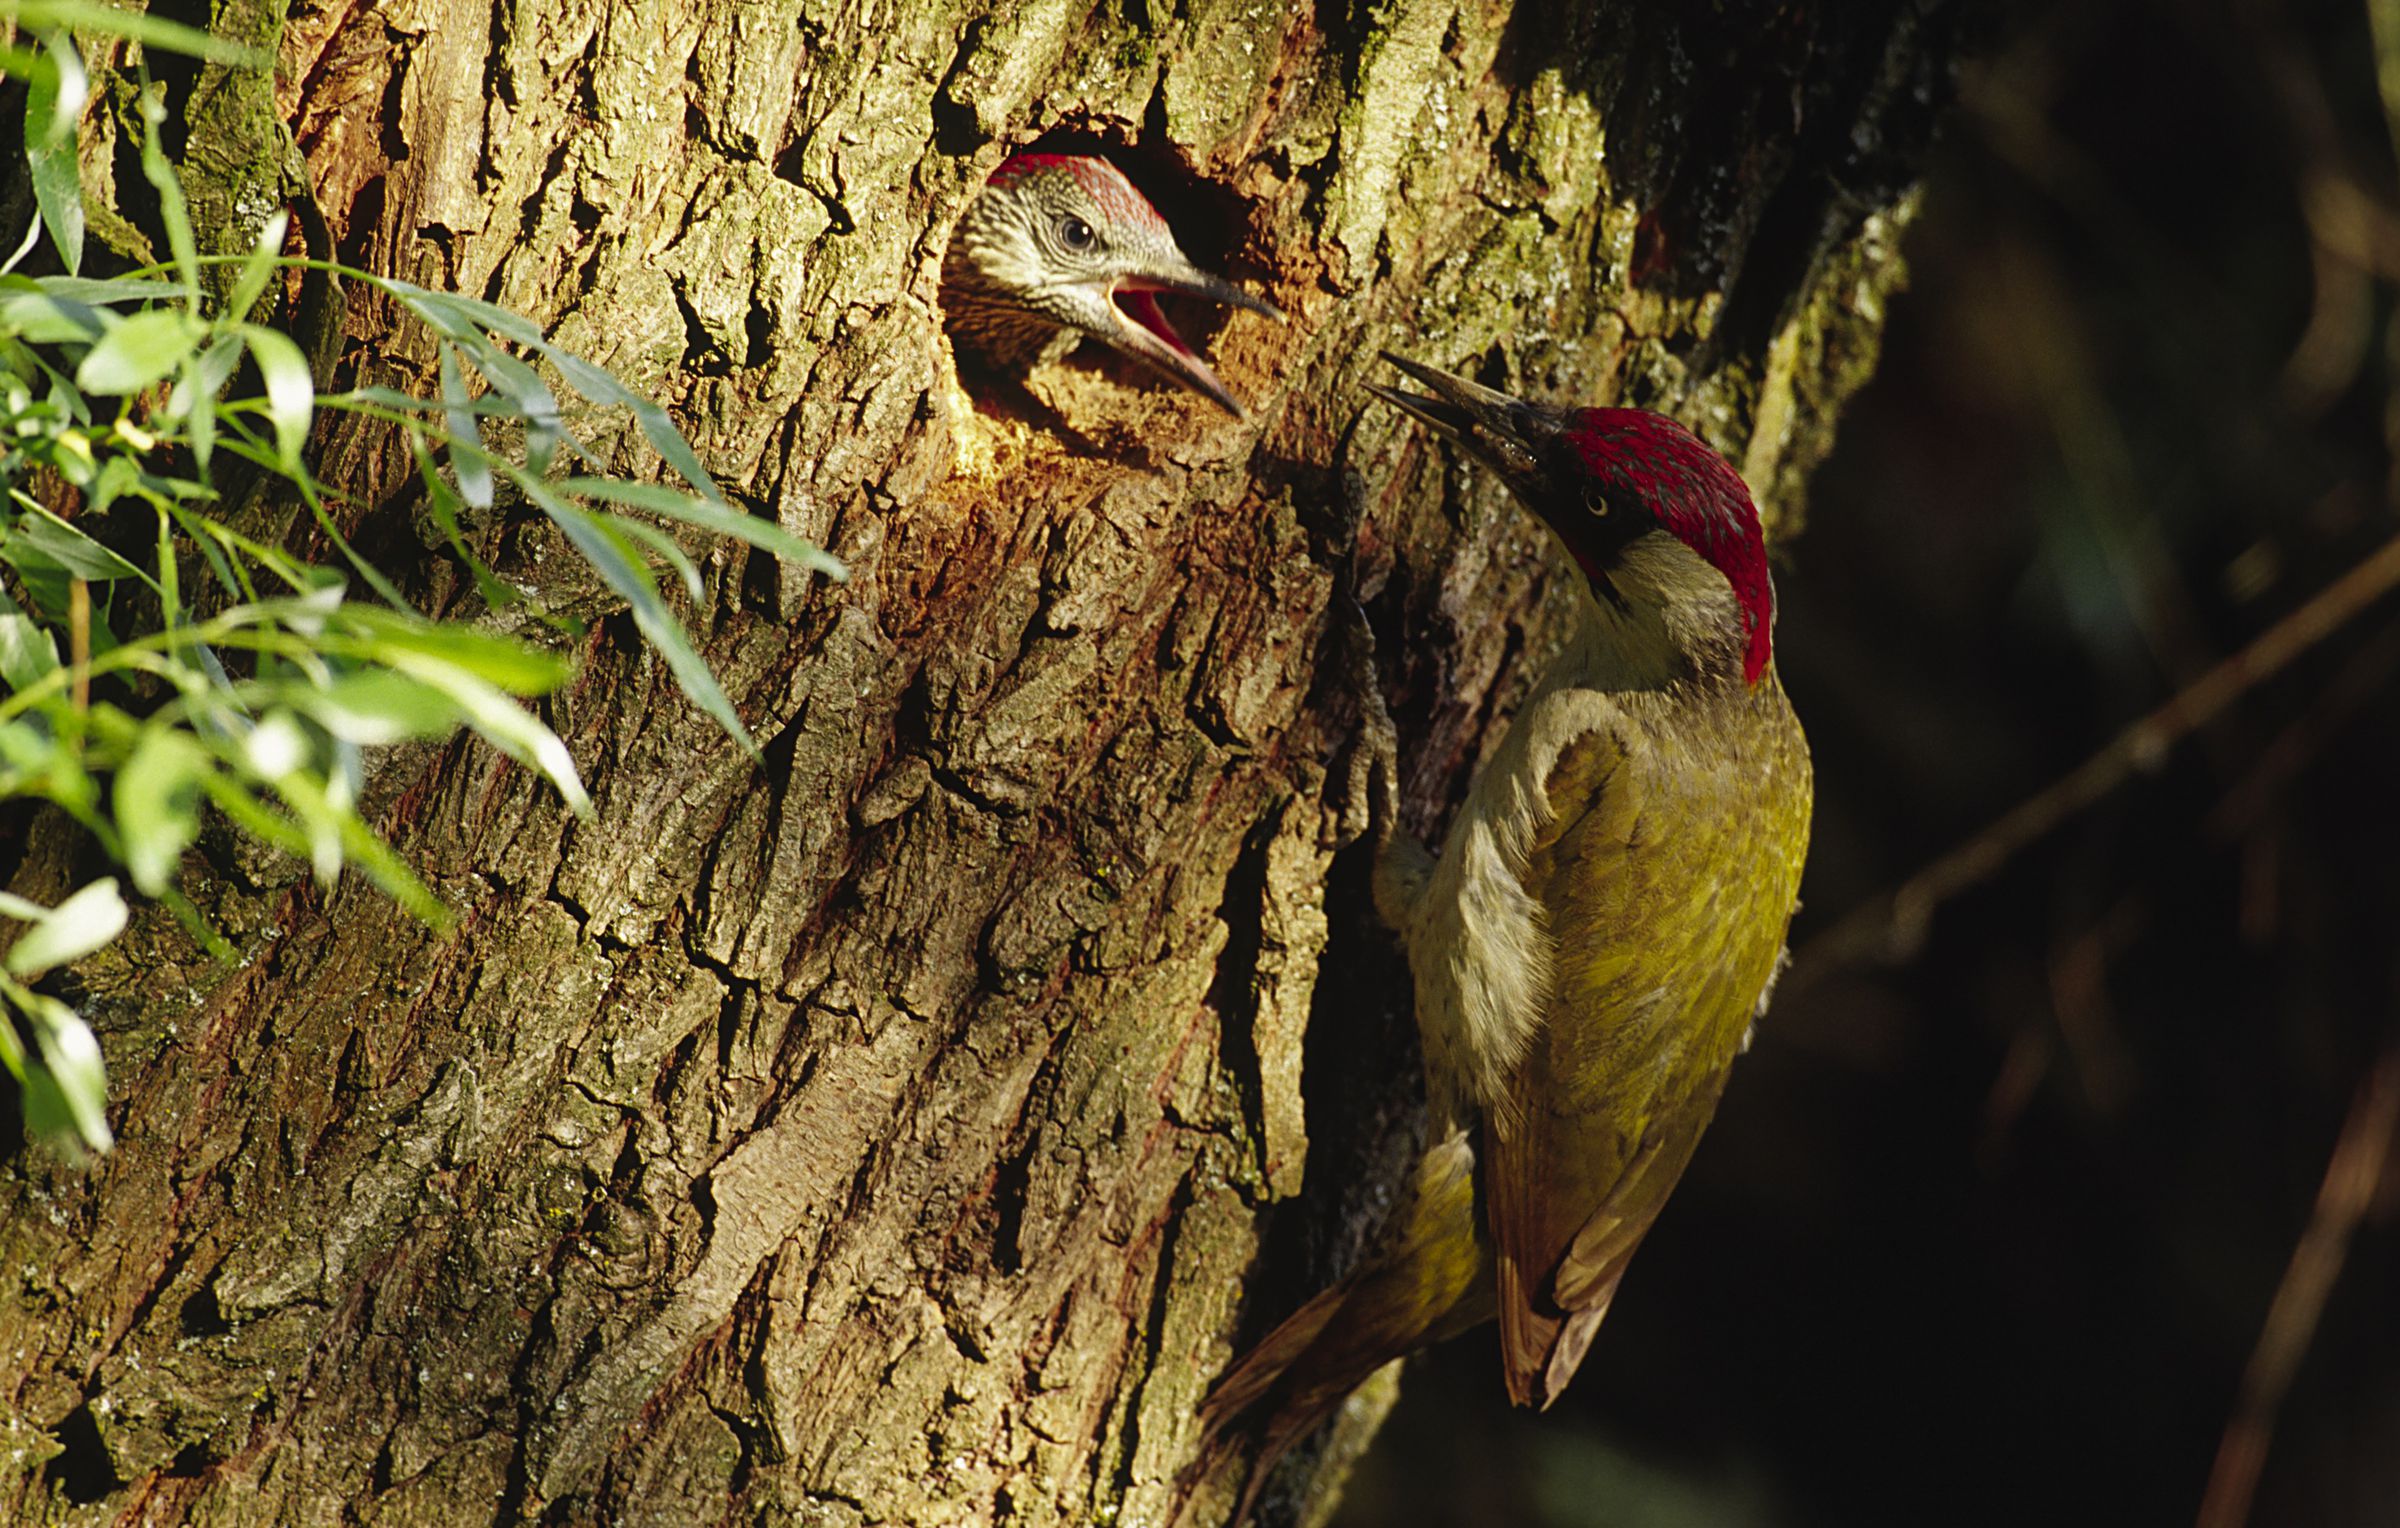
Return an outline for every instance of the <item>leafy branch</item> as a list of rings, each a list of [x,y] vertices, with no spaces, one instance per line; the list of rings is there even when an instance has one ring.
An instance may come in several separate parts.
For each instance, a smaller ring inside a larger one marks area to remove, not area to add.
[[[261,62],[189,28],[76,0],[0,0],[19,42],[0,45],[0,70],[28,80],[24,149],[40,217],[0,269],[0,793],[44,803],[77,822],[141,895],[164,901],[205,944],[224,949],[175,882],[211,811],[238,833],[303,860],[323,886],[352,866],[417,916],[441,926],[446,909],[358,810],[368,750],[466,731],[545,778],[578,814],[592,807],[565,743],[523,703],[565,682],[569,660],[520,639],[422,615],[339,531],[340,492],[315,478],[305,447],[324,414],[379,420],[406,439],[434,522],[493,610],[528,603],[469,546],[461,522],[508,494],[545,515],[626,609],[692,701],[753,753],[750,735],[664,596],[661,566],[700,600],[700,570],[659,520],[734,539],[839,579],[841,564],[814,545],[731,505],[662,408],[504,307],[281,252],[287,223],[274,216],[247,255],[204,259],[160,136],[164,107],[143,91],[141,162],[167,236],[169,262],[104,279],[81,275],[85,219],[75,137],[89,88],[69,27],[235,62]],[[0,915],[24,926],[0,964],[0,1063],[21,1085],[29,1129],[68,1151],[109,1147],[101,1048],[80,1014],[38,983],[117,937],[130,913],[115,876],[95,879],[50,908],[0,893]],[[254,314],[282,273],[298,270],[373,287],[430,330],[439,366],[438,398],[373,386],[321,392],[293,335]],[[317,566],[242,529],[217,480],[221,458],[304,504],[343,565]],[[588,408],[628,415],[679,486],[615,477],[568,424],[558,387]],[[45,231],[64,275],[17,274]],[[230,265],[232,284],[214,298],[203,272]],[[148,520],[138,548],[121,529]]]

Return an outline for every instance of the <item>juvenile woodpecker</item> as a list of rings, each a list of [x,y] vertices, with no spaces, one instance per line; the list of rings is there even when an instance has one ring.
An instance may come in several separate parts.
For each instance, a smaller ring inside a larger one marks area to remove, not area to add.
[[[1689,1161],[1778,971],[1805,855],[1812,794],[1808,749],[1772,664],[1773,597],[1760,521],[1743,481],[1715,451],[1677,422],[1643,410],[1542,407],[1392,356],[1427,392],[1372,389],[1488,465],[1554,531],[1581,571],[1578,626],[1472,787],[1437,858],[1389,828],[1389,801],[1380,804],[1376,905],[1403,938],[1413,976],[1436,1140],[1403,1204],[1360,1271],[1306,1304],[1228,1372],[1203,1413],[1212,1439],[1254,1406],[1271,1403],[1241,1520],[1274,1461],[1386,1361],[1497,1316],[1507,1390],[1515,1403],[1546,1408],[1578,1367],[1639,1245]]]
[[[1209,366],[1173,328],[1158,304],[1160,292],[1190,295],[1283,320],[1276,306],[1196,267],[1181,251],[1163,218],[1112,163],[1093,156],[1025,153],[1004,161],[964,215],[945,254],[942,300],[956,340],[988,365],[1022,372],[1055,346],[1059,355],[1082,338],[1094,338],[1209,399],[1239,419],[1245,412]]]

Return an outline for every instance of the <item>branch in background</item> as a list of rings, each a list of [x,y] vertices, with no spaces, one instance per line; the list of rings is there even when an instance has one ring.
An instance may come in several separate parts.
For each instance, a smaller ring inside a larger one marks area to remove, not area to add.
[[[2400,1041],[2388,1046],[2360,1086],[2332,1152],[2311,1218],[2293,1251],[2244,1374],[2239,1401],[2223,1435],[2196,1520],[2197,1528],[2241,1528],[2248,1518],[2279,1410],[2313,1338],[2358,1226],[2377,1194],[2400,1120]]]
[[[2136,774],[2157,770],[2175,745],[2355,618],[2400,582],[2400,538],[2394,538],[2160,707],[2131,725],[2091,758],[1883,896],[1867,901],[1799,949],[1784,991],[1798,990],[1838,968],[1875,960],[1897,964],[1921,949],[1933,913],[1942,903],[1997,873],[2010,859]]]

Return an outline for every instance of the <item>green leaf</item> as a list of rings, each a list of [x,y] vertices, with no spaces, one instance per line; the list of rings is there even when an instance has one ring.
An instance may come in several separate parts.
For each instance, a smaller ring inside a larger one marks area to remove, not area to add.
[[[21,1088],[30,1086],[28,1059],[19,1041],[15,1025],[0,1014],[0,1066],[13,1076]],[[63,1124],[64,1109],[62,1098],[58,1111]],[[39,1069],[37,1064],[31,1069],[38,1075]],[[29,1127],[31,1123],[29,1108],[28,1121]]]
[[[564,494],[600,499],[650,510],[707,530],[727,535],[839,580],[847,580],[847,568],[838,558],[770,521],[657,484],[640,483],[614,478],[576,477],[560,481],[554,486]]]
[[[489,509],[493,503],[493,480],[474,411],[467,394],[454,345],[437,342],[445,418],[451,441],[449,456],[461,496],[472,508]]]
[[[438,930],[452,926],[452,916],[408,864],[353,812],[344,812],[337,821],[344,852],[365,871],[375,884],[408,912]]]
[[[453,624],[437,625],[369,607],[353,606],[345,614],[349,625],[368,641],[363,655],[395,668],[405,656],[429,659],[515,694],[542,694],[556,688],[572,671],[567,659],[512,640]]]
[[[195,365],[195,384],[200,390],[205,401],[212,401],[226,388],[239,364],[243,346],[235,335],[220,335],[200,354]]]
[[[0,329],[29,344],[84,344],[103,334],[106,325],[100,309],[66,295],[47,290],[0,290]]]
[[[486,330],[516,344],[537,345],[544,343],[540,328],[523,315],[482,300],[455,293],[433,291],[395,278],[382,278],[377,283],[447,336],[464,344],[480,340],[480,331]]]
[[[116,320],[78,365],[74,381],[86,391],[101,394],[125,394],[139,390],[176,370],[206,335],[205,325],[181,308],[159,308]]]
[[[179,369],[179,379],[171,392],[167,407],[168,414],[184,418],[189,446],[195,463],[202,472],[209,470],[213,457],[218,424],[214,392],[203,386],[201,376],[206,359],[205,351],[200,358],[189,358]],[[228,336],[216,341],[218,348],[229,345],[238,350],[239,344]]]
[[[460,525],[460,501],[448,481],[443,478],[420,431],[409,430],[409,443],[428,498],[429,512],[456,556],[467,566],[483,599],[492,610],[504,610],[518,603],[523,596],[502,582],[467,543]]]
[[[115,776],[113,788],[115,813],[124,844],[126,867],[136,887],[146,895],[159,896],[171,884],[184,850],[198,837],[198,803],[202,783],[212,768],[207,750],[190,735],[175,727],[158,724],[145,728],[141,741]]]
[[[128,302],[163,303],[187,299],[192,294],[181,283],[170,281],[161,276],[98,278],[53,275],[40,277],[0,276],[0,292],[36,292],[76,304],[109,305]]]
[[[54,636],[25,613],[4,591],[0,591],[0,677],[14,691],[21,691],[61,666]]]
[[[289,211],[277,210],[262,226],[251,253],[245,258],[235,285],[228,298],[224,312],[226,318],[238,322],[245,320],[262,295],[279,262],[278,258],[289,227]]]
[[[337,739],[364,747],[388,746],[413,739],[447,737],[463,720],[459,706],[441,690],[403,674],[382,670],[368,670],[344,676],[326,690],[293,685],[280,694],[285,702],[309,715]]]
[[[266,845],[297,856],[308,851],[308,838],[286,818],[269,809],[255,794],[229,773],[211,772],[202,783],[212,802],[239,828]]]
[[[6,968],[14,976],[28,977],[82,957],[113,939],[124,927],[129,913],[112,876],[88,884],[42,917],[7,953]]]
[[[125,493],[139,484],[142,476],[137,462],[124,454],[113,452],[103,458],[101,467],[84,489],[84,501],[78,512],[97,523],[101,522],[110,506]]]
[[[40,101],[45,109],[38,113],[29,106],[26,122],[28,143],[54,146],[62,142],[73,144],[78,120],[89,95],[89,81],[80,52],[66,31],[51,29],[43,39],[48,69],[38,71],[28,79],[29,101]]]
[[[461,349],[495,387],[514,407],[525,428],[524,454],[527,467],[536,474],[545,471],[565,430],[555,396],[532,366],[502,351],[477,334],[458,341]]]
[[[24,30],[68,28],[91,35],[128,38],[154,48],[232,65],[264,69],[272,66],[273,59],[265,53],[235,44],[194,28],[136,11],[123,10],[91,0],[11,0],[0,8],[0,17],[12,16]]]
[[[39,1059],[31,1059],[22,1080],[25,1128],[34,1139],[71,1158],[81,1154],[80,1135],[75,1126],[72,1108],[59,1081]]]
[[[32,353],[31,357],[48,383],[48,388],[44,401],[47,406],[86,430],[94,427],[89,398],[70,379],[36,353]],[[100,329],[95,328],[89,332],[96,335]]]
[[[698,569],[688,553],[662,529],[627,517],[606,515],[597,517],[601,523],[630,538],[649,546],[660,555],[677,575],[690,599],[697,604],[704,598],[704,590]]]
[[[348,590],[347,582],[334,568],[312,565],[297,570],[310,579],[295,596],[280,602],[280,617],[296,632],[314,642],[320,640],[331,619],[342,611]]]
[[[309,763],[310,748],[307,734],[288,711],[277,710],[267,714],[249,732],[243,743],[242,761],[259,778],[279,784]]]
[[[79,269],[86,226],[78,167],[76,123],[86,97],[88,84],[78,51],[64,33],[54,33],[46,39],[44,64],[29,81],[25,113],[26,156],[39,213],[64,266],[70,274]]]
[[[208,564],[219,584],[229,597],[239,600],[249,598],[250,593],[212,534],[218,528],[213,520],[194,511],[181,502],[171,502],[169,511]]]
[[[239,331],[260,368],[277,440],[278,456],[286,468],[297,472],[309,427],[315,391],[305,359],[297,344],[284,333],[258,325],[242,324]]]
[[[335,394],[328,394],[321,400],[329,406],[357,404],[371,405],[404,414],[431,413],[443,407],[440,403],[383,386],[366,386]],[[478,410],[484,413],[502,412],[495,406]]]
[[[184,422],[190,448],[198,465],[205,470],[212,457],[217,425],[216,401],[239,362],[244,347],[237,336],[228,334],[218,336],[195,357],[187,357],[167,401],[166,414]]]
[[[28,547],[75,576],[96,581],[112,581],[129,577],[148,582],[146,572],[47,510],[36,508],[28,510],[9,531],[1,553],[14,565],[19,548]]]
[[[367,386],[336,393],[321,394],[318,401],[321,407],[345,407],[366,405],[403,415],[447,413],[451,405],[446,400],[428,399],[381,386]],[[477,419],[496,418],[513,419],[520,416],[516,407],[504,398],[487,393],[468,397],[464,404],[465,410]]]
[[[39,617],[49,624],[56,625],[67,618],[73,576],[52,558],[26,544],[21,537],[0,542],[0,559],[16,570]]]
[[[58,740],[44,722],[13,719],[0,724],[0,766],[29,774],[46,772],[59,752]],[[33,914],[8,910],[19,900],[0,894],[0,910],[11,916],[31,917],[42,911],[37,907]]]
[[[390,666],[441,691],[458,705],[468,725],[493,746],[546,775],[577,814],[588,816],[592,807],[567,748],[555,734],[493,686],[463,670],[422,655],[402,652],[392,654]]]
[[[540,343],[540,331],[529,320],[487,303],[450,294],[434,293],[406,282],[378,279],[375,284],[387,291],[462,352],[513,407],[514,416],[524,420],[527,428],[526,455],[536,471],[543,470],[562,432],[561,416],[554,396],[532,366],[501,349],[485,332],[486,327],[511,342],[531,345]]]
[[[28,1124],[44,1135],[60,1135],[53,1109],[64,1116],[64,1123],[90,1150],[107,1151],[114,1141],[105,1119],[106,1093],[105,1067],[100,1049],[88,1026],[70,1007],[53,997],[36,993],[19,998],[31,1017],[41,1068],[27,1077]],[[44,1092],[37,1115],[35,1077],[44,1073],[56,1096]]]
[[[166,115],[162,99],[163,86],[146,81],[138,101],[145,126],[140,154],[143,174],[158,196],[158,212],[167,232],[170,246],[180,277],[193,294],[189,305],[196,319],[201,282],[196,243],[180,182],[164,152],[160,131]]]
[[[320,780],[305,771],[290,770],[273,779],[274,790],[297,819],[305,835],[308,855],[315,878],[321,886],[330,888],[338,878],[344,859],[343,817],[348,814],[328,798]]]
[[[747,751],[756,753],[754,742],[709,667],[692,646],[682,627],[665,605],[649,571],[616,528],[566,502],[537,477],[512,473],[513,480],[547,513],[614,592],[625,599],[645,640],[665,658],[681,689]]]
[[[573,387],[594,401],[628,407],[652,448],[701,495],[721,503],[723,496],[689,444],[660,405],[620,383],[609,371],[544,340],[532,341]]]
[[[180,548],[174,533],[174,519],[165,504],[155,504],[157,577],[155,583],[161,602],[161,625],[169,629],[184,625],[184,620],[178,559]]]

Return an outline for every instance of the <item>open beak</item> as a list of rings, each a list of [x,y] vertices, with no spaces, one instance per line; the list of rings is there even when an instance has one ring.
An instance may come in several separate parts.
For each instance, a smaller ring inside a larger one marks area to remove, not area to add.
[[[1110,292],[1110,307],[1117,320],[1114,334],[1106,336],[1118,349],[1215,402],[1236,419],[1247,419],[1246,412],[1208,365],[1174,329],[1158,303],[1158,293],[1193,296],[1225,306],[1244,308],[1282,322],[1285,315],[1274,305],[1219,278],[1187,266],[1182,269],[1120,277]]]
[[[1535,490],[1542,476],[1541,460],[1561,426],[1548,412],[1460,377],[1384,352],[1384,358],[1429,390],[1425,395],[1368,382],[1368,391],[1459,441],[1471,454],[1502,475],[1529,505],[1543,502]]]

